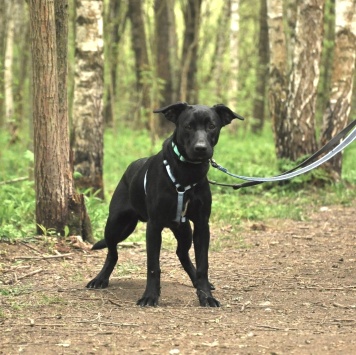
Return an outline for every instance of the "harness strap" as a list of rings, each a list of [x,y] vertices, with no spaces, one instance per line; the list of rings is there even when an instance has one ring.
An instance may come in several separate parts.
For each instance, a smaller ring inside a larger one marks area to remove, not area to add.
[[[147,168],[144,178],[144,187],[145,195],[147,195],[146,184],[147,186],[147,176],[148,170]]]
[[[167,173],[174,185],[175,185],[178,196],[177,201],[177,209],[176,216],[174,220],[176,222],[185,222],[186,220],[185,215],[186,211],[186,207],[184,210],[184,193],[196,185],[196,183],[191,185],[183,186],[182,185],[178,183],[176,179],[172,173],[171,168],[166,159],[163,162],[166,168]]]
[[[334,137],[319,150],[310,157],[297,166],[277,176],[265,178],[255,177],[249,177],[233,174],[226,169],[218,164],[213,160],[211,160],[211,165],[221,171],[233,177],[248,181],[248,182],[241,184],[236,184],[234,185],[217,183],[213,181],[208,181],[212,184],[223,186],[229,186],[238,189],[243,187],[252,186],[266,182],[272,182],[286,180],[298,176],[311,170],[319,166],[327,161],[337,154],[339,153],[356,139],[356,128],[345,138],[345,137],[356,125],[356,120],[354,120],[338,134]],[[322,154],[326,154],[317,161],[313,161]],[[336,144],[344,138],[342,142],[337,145]],[[331,151],[327,151],[333,147],[334,147]]]

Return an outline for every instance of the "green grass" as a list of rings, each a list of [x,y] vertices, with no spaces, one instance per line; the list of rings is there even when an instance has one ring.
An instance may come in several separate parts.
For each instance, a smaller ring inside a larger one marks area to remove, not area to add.
[[[212,186],[213,201],[211,222],[217,225],[227,224],[237,226],[244,220],[264,220],[270,218],[290,218],[300,220],[307,219],[311,210],[324,205],[339,204],[350,205],[356,196],[356,144],[354,143],[345,150],[343,164],[343,182],[338,184],[329,184],[319,188],[307,183],[316,172],[292,180],[288,185],[280,185],[269,183],[236,191],[230,188]],[[147,131],[133,131],[127,128],[121,127],[117,132],[107,131],[105,136],[104,181],[106,201],[102,201],[88,191],[86,195],[86,205],[92,222],[94,234],[97,238],[102,238],[108,211],[108,205],[111,196],[121,176],[130,162],[141,157],[153,154],[160,150],[162,141],[152,143]],[[262,135],[257,136],[239,129],[237,134],[231,135],[227,129],[222,131],[214,156],[215,160],[232,172],[243,175],[256,176],[270,176],[278,174],[278,166],[275,158],[273,138],[270,128],[266,127]],[[17,238],[32,237],[35,233],[35,203],[34,182],[29,180],[10,184],[0,185],[0,238]],[[23,140],[15,145],[9,145],[7,136],[0,132],[0,144],[5,148],[0,151],[0,182],[28,175],[33,167],[33,157]],[[209,173],[209,179],[221,182],[236,183],[240,182],[212,168]],[[140,225],[135,235],[130,238],[131,241],[141,241],[144,237],[144,228]]]

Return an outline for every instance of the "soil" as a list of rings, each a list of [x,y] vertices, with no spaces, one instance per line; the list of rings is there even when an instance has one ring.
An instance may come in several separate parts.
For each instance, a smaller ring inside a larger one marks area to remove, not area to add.
[[[213,294],[222,304],[221,308],[199,308],[195,291],[180,265],[172,247],[165,247],[161,252],[162,289],[159,308],[142,308],[135,305],[145,288],[145,246],[139,243],[126,243],[119,251],[120,265],[113,274],[109,288],[102,290],[87,290],[84,285],[101,269],[106,251],[89,251],[88,246],[72,238],[64,243],[57,243],[53,237],[0,244],[0,354],[196,354],[356,354],[356,249],[355,207],[329,206],[310,213],[307,221],[273,220],[261,223],[245,223],[236,231],[230,226],[212,229],[212,245],[210,255],[210,281],[217,287]]]

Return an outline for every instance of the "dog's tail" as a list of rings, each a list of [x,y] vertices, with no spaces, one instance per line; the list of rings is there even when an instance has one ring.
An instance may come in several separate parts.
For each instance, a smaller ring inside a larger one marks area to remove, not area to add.
[[[103,239],[99,241],[92,246],[91,250],[98,250],[106,248],[107,246],[105,239]]]

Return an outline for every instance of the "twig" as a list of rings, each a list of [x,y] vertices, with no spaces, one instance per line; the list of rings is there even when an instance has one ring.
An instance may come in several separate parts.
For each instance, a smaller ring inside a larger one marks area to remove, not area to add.
[[[258,325],[258,324],[255,326],[262,328],[270,329],[271,330],[286,331],[291,330],[295,330],[291,328],[282,328],[266,325]]]
[[[28,180],[29,180],[29,177],[21,177],[17,178],[9,180],[4,181],[0,181],[0,185],[4,185],[14,183],[23,181]]]
[[[351,306],[344,305],[334,302],[333,305],[335,307],[343,308],[345,309],[356,308],[356,305],[349,305]]]
[[[35,259],[33,260],[40,259],[45,259],[62,258],[66,257],[73,254],[71,253],[66,253],[68,254],[53,255],[31,256],[27,256],[15,257],[14,259],[16,260],[21,259],[30,260]]]
[[[123,306],[109,299],[108,300],[110,303],[119,307],[121,307]]]
[[[21,241],[20,243],[26,247],[33,250],[42,255],[42,253],[38,250],[32,246],[27,244],[27,243]]]
[[[23,279],[27,277],[32,276],[43,271],[42,267],[41,269],[36,270],[26,274],[19,277],[17,277],[17,281]]]
[[[42,267],[41,269],[36,270],[18,277],[16,273],[14,273],[13,279],[6,282],[6,284],[12,285],[17,283],[18,281],[27,277],[32,276],[43,271]]]
[[[102,321],[90,321],[84,320],[82,321],[77,321],[77,323],[81,323],[98,324],[102,325],[117,326],[123,326],[136,327],[140,326],[138,324],[130,323],[118,323]]]

